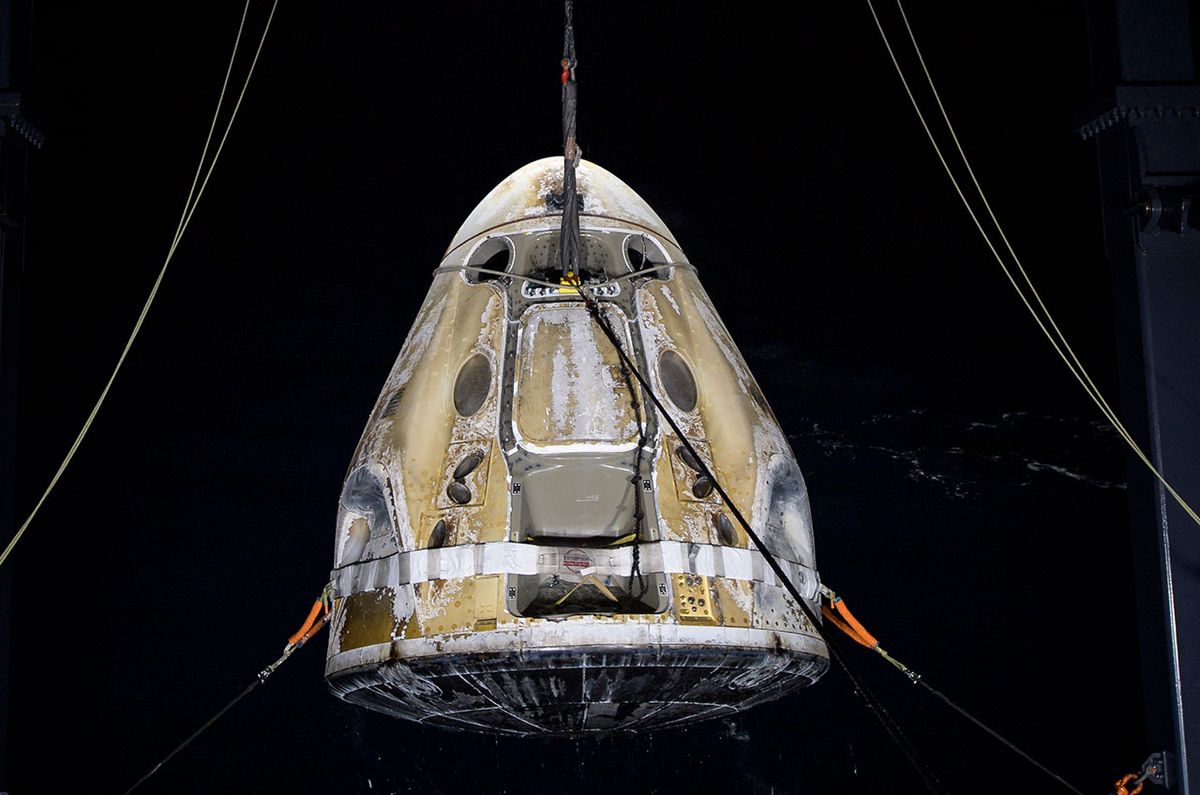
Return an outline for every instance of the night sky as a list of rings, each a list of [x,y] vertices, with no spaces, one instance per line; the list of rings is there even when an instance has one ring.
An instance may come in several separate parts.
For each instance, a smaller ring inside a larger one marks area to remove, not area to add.
[[[1099,792],[1145,758],[1123,448],[1020,306],[956,199],[910,109],[863,3],[805,4],[795,27],[769,5],[578,1],[580,140],[586,157],[620,176],[658,211],[688,254],[791,440],[811,491],[821,576],[899,659],[1084,789]],[[328,578],[340,483],[358,438],[452,233],[489,189],[522,164],[559,151],[560,3],[282,3],[230,140],[142,333],[88,440],[14,556],[11,792],[121,792],[275,658]],[[18,505],[23,518],[61,459],[107,377],[166,253],[202,146],[242,7],[239,1],[149,4],[36,3],[27,107],[48,138],[32,167],[22,324]],[[323,685],[323,637],[155,777],[147,792],[922,792],[921,784],[837,670],[809,690],[731,718],[655,733],[576,741],[516,740],[424,729],[337,701]],[[1117,397],[1110,281],[1102,247],[1093,146],[1072,131],[1091,90],[1082,3],[913,3],[909,14],[964,144],[1012,239],[1065,331],[1111,400]],[[852,660],[951,792],[1055,791],[1051,783],[866,652],[849,648]],[[254,0],[243,51],[256,40],[270,3]],[[33,749],[49,749],[56,765],[35,764]],[[885,0],[888,30],[904,35]]]

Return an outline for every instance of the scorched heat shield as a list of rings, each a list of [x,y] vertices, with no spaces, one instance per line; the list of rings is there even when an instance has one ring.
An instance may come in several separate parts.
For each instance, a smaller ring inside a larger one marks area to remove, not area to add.
[[[488,194],[455,235],[367,425],[344,484],[336,532],[335,613],[325,676],[334,692],[346,700],[414,721],[447,728],[527,734],[563,734],[658,727],[732,713],[814,682],[828,667],[827,649],[642,389],[623,372],[616,349],[582,302],[578,289],[588,289],[621,343],[712,472],[816,611],[817,583],[807,489],[784,435],[682,250],[656,213],[624,183],[593,163],[579,165],[582,288],[561,277],[559,252],[563,158],[545,158],[519,169]]]

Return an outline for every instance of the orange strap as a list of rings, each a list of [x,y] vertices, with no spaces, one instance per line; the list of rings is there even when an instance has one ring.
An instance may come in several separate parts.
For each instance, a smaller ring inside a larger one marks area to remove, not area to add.
[[[857,643],[868,648],[872,648],[871,644],[865,640],[847,624],[840,618],[837,612],[826,605],[822,605],[822,615],[836,627]]]
[[[323,599],[318,599],[313,605],[303,626],[287,640],[289,646],[302,645],[323,626],[325,618],[328,614],[328,608]],[[323,609],[325,614],[321,615]]]
[[[1144,781],[1138,781],[1138,774],[1130,773],[1115,782],[1115,795],[1137,795],[1142,792],[1144,785]],[[1136,785],[1131,789],[1127,785],[1136,781]]]
[[[832,608],[836,610],[841,620],[834,618],[829,607],[823,606],[823,613],[840,629],[862,645],[872,649],[880,645],[876,638],[868,632],[849,610],[844,601],[839,596],[834,596],[831,601]]]

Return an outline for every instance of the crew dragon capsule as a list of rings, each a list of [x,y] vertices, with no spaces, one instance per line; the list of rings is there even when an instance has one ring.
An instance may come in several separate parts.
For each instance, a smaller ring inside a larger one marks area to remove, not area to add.
[[[358,444],[340,499],[332,580],[335,606],[326,669],[330,689],[345,700],[423,724],[461,730],[557,735],[659,727],[727,715],[813,683],[828,669],[828,650],[642,388],[631,377],[577,290],[586,289],[659,400],[816,612],[819,590],[806,485],[780,427],[681,248],[658,215],[626,184],[592,162],[578,164],[582,272],[564,281],[559,265],[563,159],[555,156],[522,167],[485,196],[454,237]]]

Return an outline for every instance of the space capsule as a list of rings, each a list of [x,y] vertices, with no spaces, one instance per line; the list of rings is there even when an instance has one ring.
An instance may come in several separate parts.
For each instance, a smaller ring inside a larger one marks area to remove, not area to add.
[[[539,159],[513,173],[484,198],[454,236],[367,424],[340,494],[332,578],[335,606],[325,674],[331,691],[350,702],[434,727],[528,735],[648,729],[726,715],[815,682],[828,667],[828,649],[722,501],[701,467],[621,363],[617,351],[559,266],[563,159]],[[782,431],[687,258],[659,216],[625,182],[585,160],[578,166],[582,282],[651,389],[815,611],[819,590],[807,489]]]

